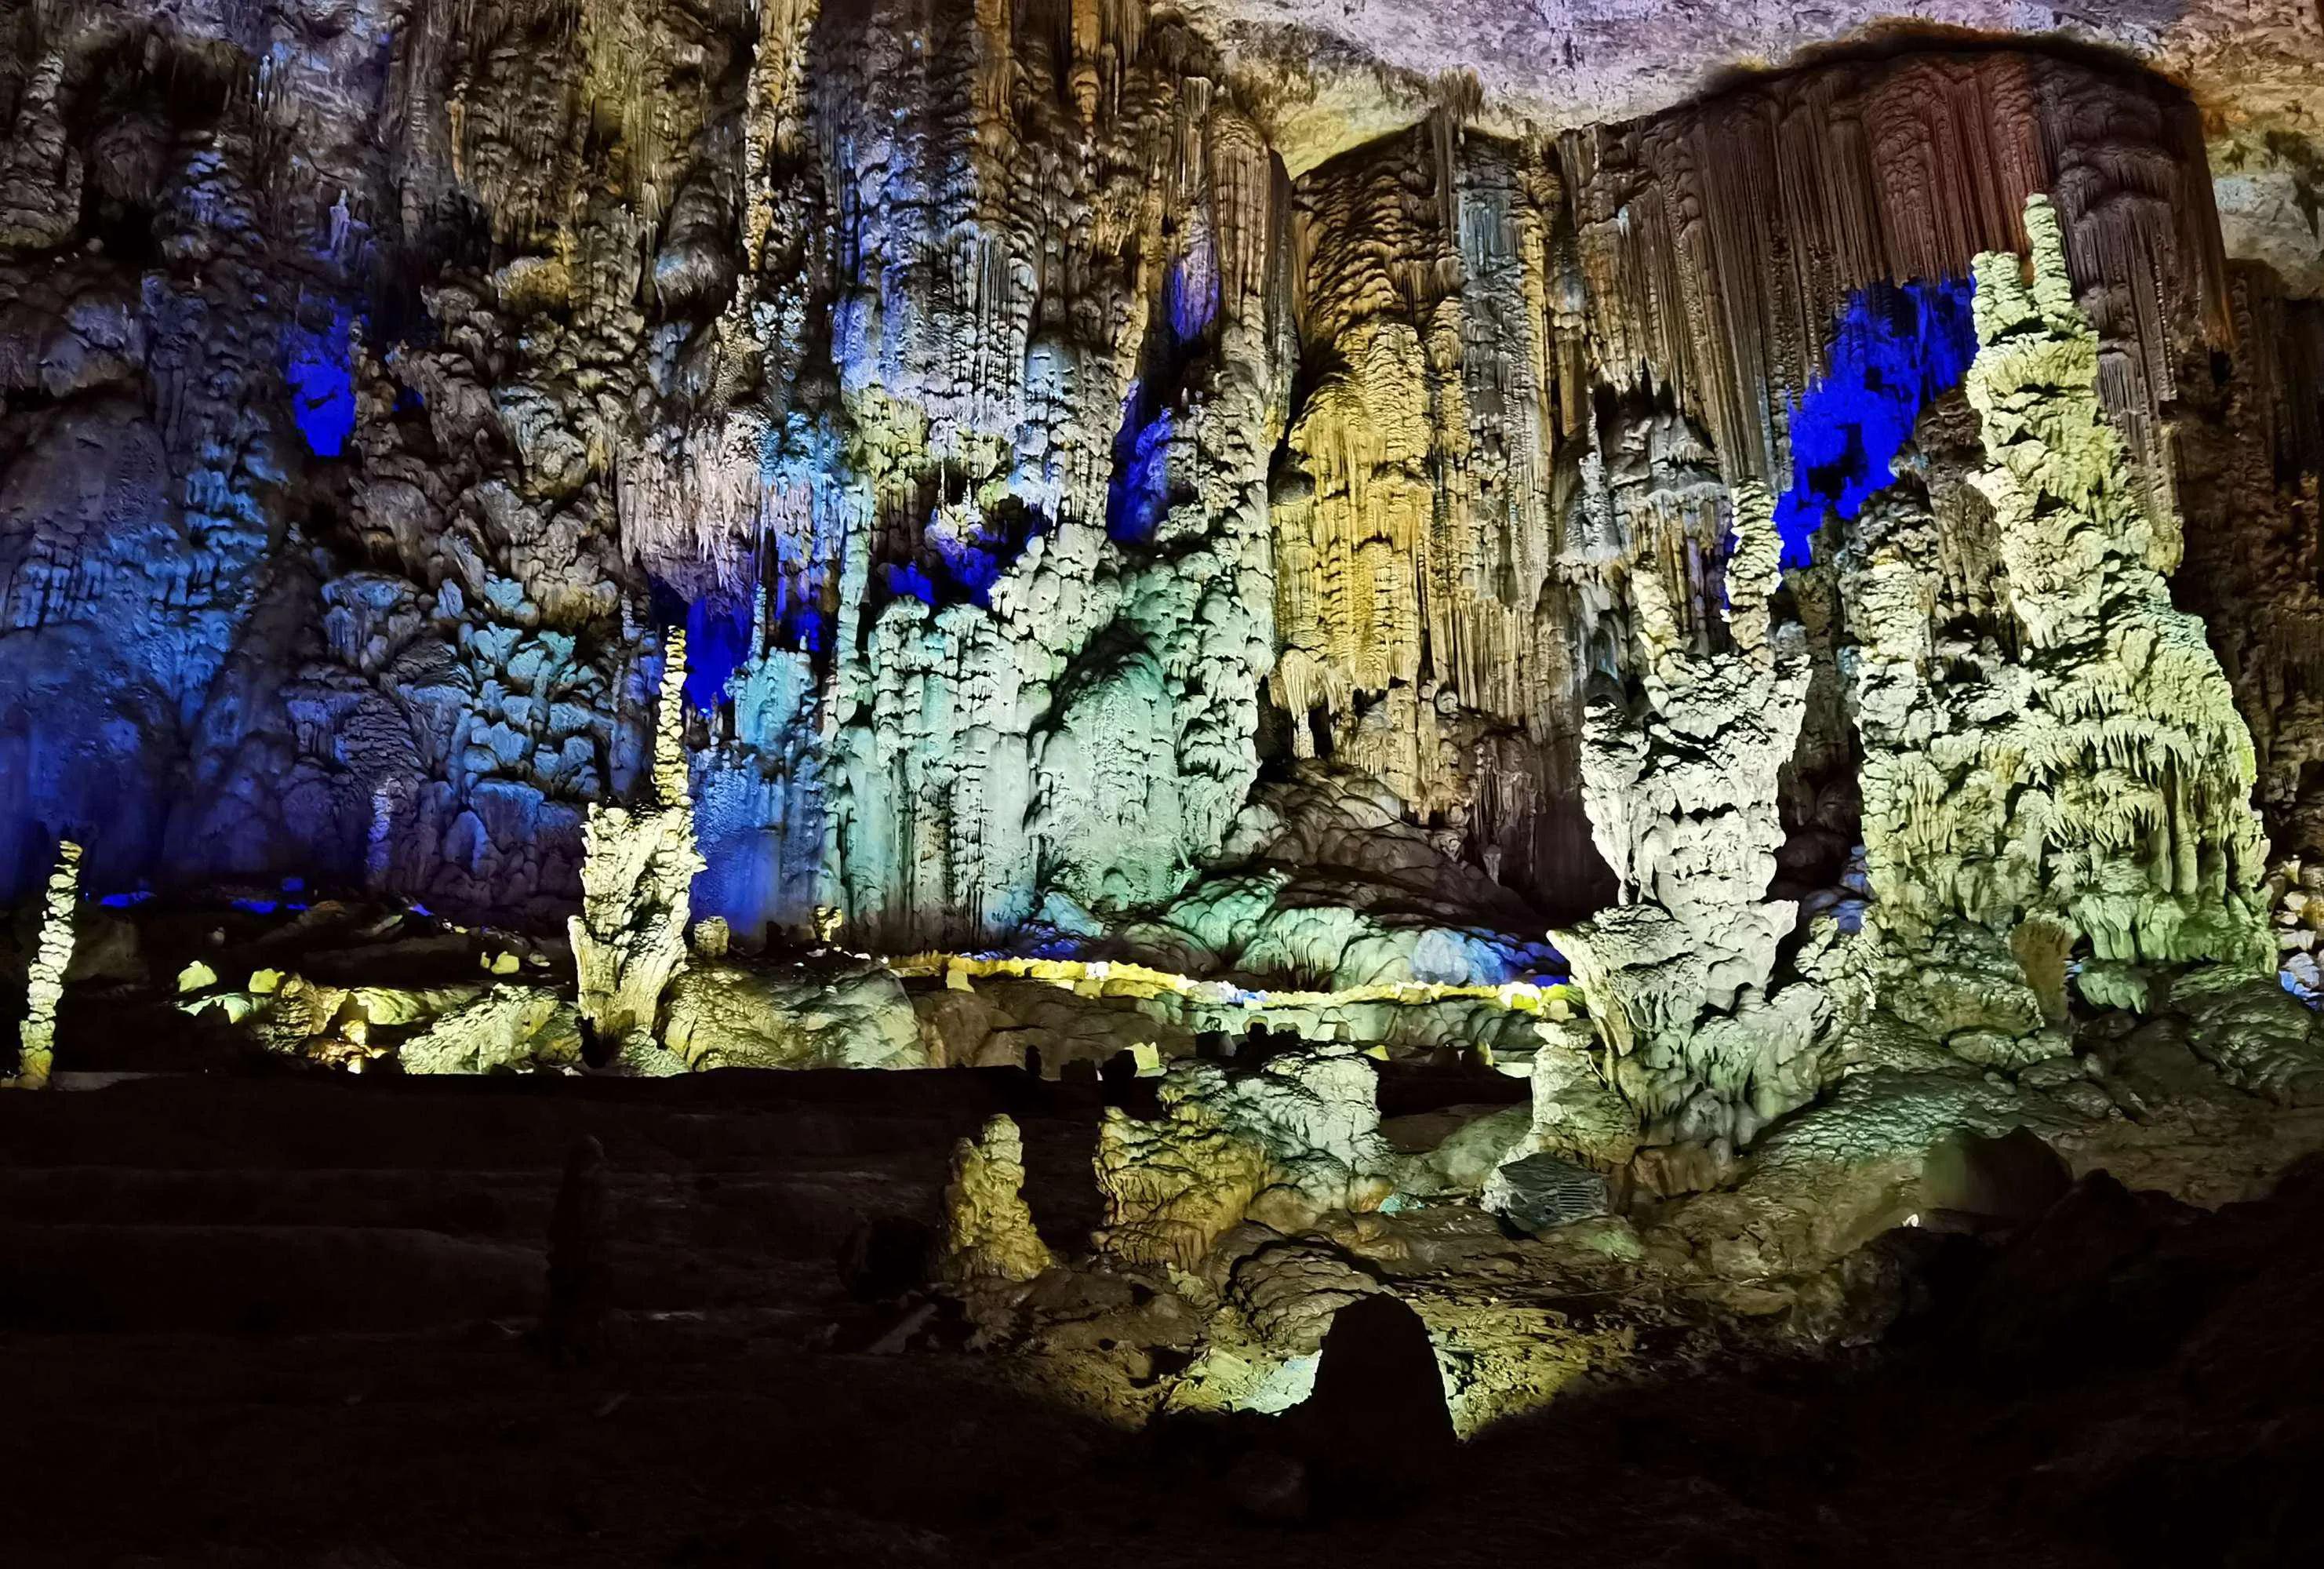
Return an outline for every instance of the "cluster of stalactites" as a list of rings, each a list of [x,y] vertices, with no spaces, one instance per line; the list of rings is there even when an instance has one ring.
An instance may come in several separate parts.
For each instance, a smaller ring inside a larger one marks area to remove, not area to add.
[[[1569,959],[1609,1057],[1613,1085],[1658,1135],[1743,1142],[1764,1121],[1808,1100],[1817,1089],[1813,1049],[1826,1005],[1811,986],[1773,987],[1777,946],[1796,919],[1793,901],[1765,900],[1783,838],[1776,789],[1804,717],[1810,668],[1803,628],[1772,615],[1780,547],[1766,492],[1749,485],[1738,489],[1727,577],[1726,646],[1705,653],[1693,645],[1658,571],[1633,573],[1630,582],[1644,704],[1636,708],[1612,697],[1592,703],[1585,721],[1582,761],[1584,796],[1597,846],[1621,882],[1623,904],[1553,938]]]
[[[1338,722],[1365,696],[1425,681],[1465,707],[1521,725],[1542,706],[1535,611],[1554,553],[1549,500],[1554,393],[1550,340],[1550,235],[1556,198],[1554,178],[1534,152],[1471,136],[1455,156],[1425,127],[1325,165],[1300,181],[1301,235],[1305,272],[1304,337],[1324,369],[1291,434],[1292,471],[1277,485],[1277,631],[1285,648],[1272,681],[1277,702],[1297,716],[1322,707]],[[1303,725],[1294,739],[1307,752],[1314,747]]]
[[[869,504],[845,546],[829,715],[825,889],[854,929],[884,945],[997,938],[1031,918],[1050,891],[1106,914],[1167,898],[1222,840],[1256,774],[1259,693],[1274,642],[1264,482],[1288,389],[1277,243],[1278,169],[1258,130],[1204,76],[1199,49],[1144,47],[1144,5],[1110,2],[1039,14],[991,5],[883,24],[887,5],[817,63],[818,131],[840,214],[833,346],[854,469]],[[928,60],[899,58],[924,32]]]
[[[1437,823],[1448,854],[1477,852],[1498,876],[1505,834],[1513,844],[1554,783],[1545,776],[1544,737],[1571,727],[1569,632],[1552,577],[1557,540],[1551,495],[1563,364],[1554,346],[1557,179],[1537,149],[1461,133],[1441,115],[1437,122],[1341,157],[1301,178],[1296,194],[1304,358],[1318,370],[1275,477],[1272,512],[1278,654],[1269,684],[1297,756],[1331,755],[1388,783],[1412,817]]]
[[[1668,396],[1708,429],[1728,479],[1777,477],[1787,466],[1781,389],[1807,387],[1819,373],[1829,326],[1853,292],[1882,280],[1958,278],[1978,251],[2015,244],[2020,207],[2029,192],[2058,190],[2073,273],[2089,291],[2107,346],[2100,397],[2127,433],[2143,484],[2166,497],[2176,358],[2196,346],[2226,346],[2223,261],[2200,117],[2180,91],[2153,78],[2045,52],[1914,51],[1775,74],[1628,125],[1594,125],[1566,133],[1560,151],[1575,195],[1576,242],[1596,365],[1618,390]],[[2154,545],[2175,549],[2163,518]]]
[[[682,630],[667,633],[655,737],[651,804],[632,808],[604,803],[592,806],[585,831],[582,911],[570,918],[568,928],[578,975],[580,1013],[592,1030],[633,1066],[648,1069],[661,1057],[655,1033],[663,992],[686,963],[691,883],[705,863],[695,839],[685,736],[685,642]]]
[[[73,950],[82,846],[67,839],[59,844],[57,862],[47,884],[36,950],[30,965],[27,1012],[21,1028],[17,1085],[38,1089],[47,1084],[52,1064],[57,1011]]]

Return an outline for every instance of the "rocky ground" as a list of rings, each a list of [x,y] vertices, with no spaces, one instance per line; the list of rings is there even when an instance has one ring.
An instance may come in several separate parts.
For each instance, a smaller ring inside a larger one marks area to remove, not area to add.
[[[1595,1305],[1598,1331],[1629,1325],[1634,1354],[1577,1378],[1545,1407],[1474,1435],[1443,1479],[1391,1481],[1361,1515],[1299,1501],[1302,1439],[1269,1418],[1174,1419],[1134,1432],[1043,1393],[1044,1357],[977,1349],[958,1308],[919,1285],[951,1141],[1005,1109],[1025,1131],[1028,1195],[1051,1243],[1071,1251],[1098,1217],[1087,1165],[1102,1097],[1144,1087],[1051,1085],[996,1073],[708,1075],[668,1084],[584,1080],[356,1081],[300,1074],[137,1079],[94,1093],[0,1096],[0,1537],[23,1565],[877,1564],[1724,1563],[2284,1564],[2311,1557],[2324,1535],[2301,1500],[2324,1448],[2324,1169],[2295,1163],[2271,1197],[2203,1212],[2090,1175],[2050,1203],[2058,1170],[2016,1185],[2021,1219],[1941,1217],[1877,1237],[1831,1276],[1859,1333],[1812,1340],[1809,1289],[1784,1314],[1732,1312],[1672,1276]],[[601,1141],[611,1174],[602,1263],[606,1323],[562,1366],[534,1341],[559,1175],[582,1136]],[[2167,1117],[2100,1151],[2126,1169],[2169,1170]],[[2279,1136],[2233,1183],[2246,1191],[2316,1131],[2251,1112]],[[1489,1296],[1457,1266],[1411,1285],[1416,1298]],[[1452,1092],[1387,1079],[1391,1112]],[[2202,1129],[2233,1135],[2224,1095]],[[1683,1216],[1659,1216],[1641,1235],[1684,1232]],[[1570,1292],[1568,1329],[1590,1316]]]

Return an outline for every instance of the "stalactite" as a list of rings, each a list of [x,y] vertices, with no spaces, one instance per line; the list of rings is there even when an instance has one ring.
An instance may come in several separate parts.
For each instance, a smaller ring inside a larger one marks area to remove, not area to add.
[[[744,586],[752,549],[781,515],[779,494],[770,494],[762,482],[761,450],[765,433],[763,421],[747,417],[731,417],[697,429],[658,435],[652,443],[628,456],[615,477],[616,512],[626,554],[690,598],[707,592],[736,593]]]
[[[2181,355],[2230,342],[2224,270],[2194,108],[2159,83],[2045,55],[1990,51],[1846,62],[1784,75],[1642,123],[1569,132],[1561,146],[1575,194],[1581,268],[1588,281],[1591,337],[1603,374],[1618,388],[1665,391],[1705,425],[1728,477],[1770,480],[1787,472],[1782,393],[1803,391],[1820,372],[1825,333],[1852,292],[1874,282],[1959,278],[1978,251],[2022,248],[2019,209],[2028,193],[2055,190],[2074,286],[2089,302],[2103,342],[2100,393],[2142,466],[2161,569],[2172,564],[2171,466],[2164,429],[2176,396]]]
[[[1558,185],[1536,151],[1464,133],[1446,117],[1313,171],[1298,182],[1301,327],[1310,388],[1276,485],[1277,623],[1283,647],[1270,685],[1303,757],[1319,749],[1308,715],[1321,710],[1333,753],[1391,783],[1416,819],[1443,826],[1449,849],[1500,869],[1511,845],[1531,850],[1533,805],[1547,796],[1557,738],[1573,720],[1569,629],[1543,613],[1557,544],[1550,499],[1558,392],[1548,321]]]

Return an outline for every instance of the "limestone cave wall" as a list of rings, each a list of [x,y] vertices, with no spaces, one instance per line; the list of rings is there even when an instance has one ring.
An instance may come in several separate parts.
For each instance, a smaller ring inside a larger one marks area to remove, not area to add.
[[[2299,277],[2226,254],[2206,152],[2219,128],[2180,88],[2120,61],[1961,40],[1834,60],[1617,123],[1510,114],[1461,80],[1396,86],[1332,138],[1315,128],[1347,81],[1259,68],[1213,14],[1128,0],[284,0],[172,6],[77,0],[0,15],[0,898],[37,887],[61,837],[84,844],[93,890],[303,882],[546,924],[578,906],[586,807],[644,791],[666,631],[687,632],[687,756],[704,860],[692,902],[749,940],[837,913],[862,945],[895,949],[1081,937],[1166,907],[1200,876],[1250,863],[1367,855],[1290,834],[1297,796],[1387,802],[1400,867],[1423,845],[1463,919],[1545,928],[1641,898],[1675,913],[1910,901],[1871,785],[1929,731],[1883,672],[1942,687],[2049,679],[2007,521],[1973,477],[2006,463],[1969,407],[1971,257],[2033,250],[2025,198],[2047,195],[2103,420],[2123,444],[2101,529],[2121,595],[2197,614],[2255,750],[2251,780],[2277,854],[2324,852],[2323,310]],[[2251,898],[2260,854],[2227,818],[2234,739],[2200,732],[2189,785],[2214,820],[2181,891]],[[1750,832],[1709,887],[1653,889],[1675,842],[1728,813]],[[1761,688],[1764,763],[1718,774],[1721,728],[1684,715]],[[1929,909],[2007,935],[2036,913],[2089,933],[2094,918],[1952,886]],[[1742,497],[1766,502],[1781,571],[1753,557],[1742,600],[1729,583]],[[1621,803],[1707,755],[1732,802]],[[1718,995],[1765,988],[1788,915],[1770,915]],[[1940,1008],[1939,1038],[1994,1022]]]

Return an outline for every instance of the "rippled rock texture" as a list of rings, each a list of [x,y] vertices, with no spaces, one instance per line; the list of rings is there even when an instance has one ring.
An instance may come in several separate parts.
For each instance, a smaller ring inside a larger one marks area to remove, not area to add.
[[[723,946],[813,934],[868,950],[1120,955],[1288,987],[1499,984],[1554,964],[1536,939],[1563,929],[1649,1138],[1736,1141],[1827,1087],[1868,973],[1917,1052],[2013,1067],[2057,1054],[2067,975],[2094,1005],[2134,1004],[2189,964],[2267,970],[2269,904],[2324,844],[2317,658],[2324,321],[2296,226],[2252,240],[2257,208],[2313,216],[2310,18],[2264,4],[2085,16],[1966,5],[1798,20],[1792,7],[1148,5],[1142,0],[310,0],[167,8],[91,0],[14,9],[0,29],[0,885],[26,896],[72,838],[89,894],[302,884],[546,930],[582,910],[585,1026],[627,1039],[685,964],[687,915],[726,923],[686,992],[691,1055],[760,1001]],[[1987,365],[1990,283],[2036,252],[2061,346],[2033,381]],[[701,870],[677,815],[648,891],[613,842],[686,800]],[[1898,32],[1900,20],[2116,44],[2159,69],[2039,40]],[[769,1025],[762,1056],[827,1057]],[[892,1029],[883,1055],[949,1060]]]

